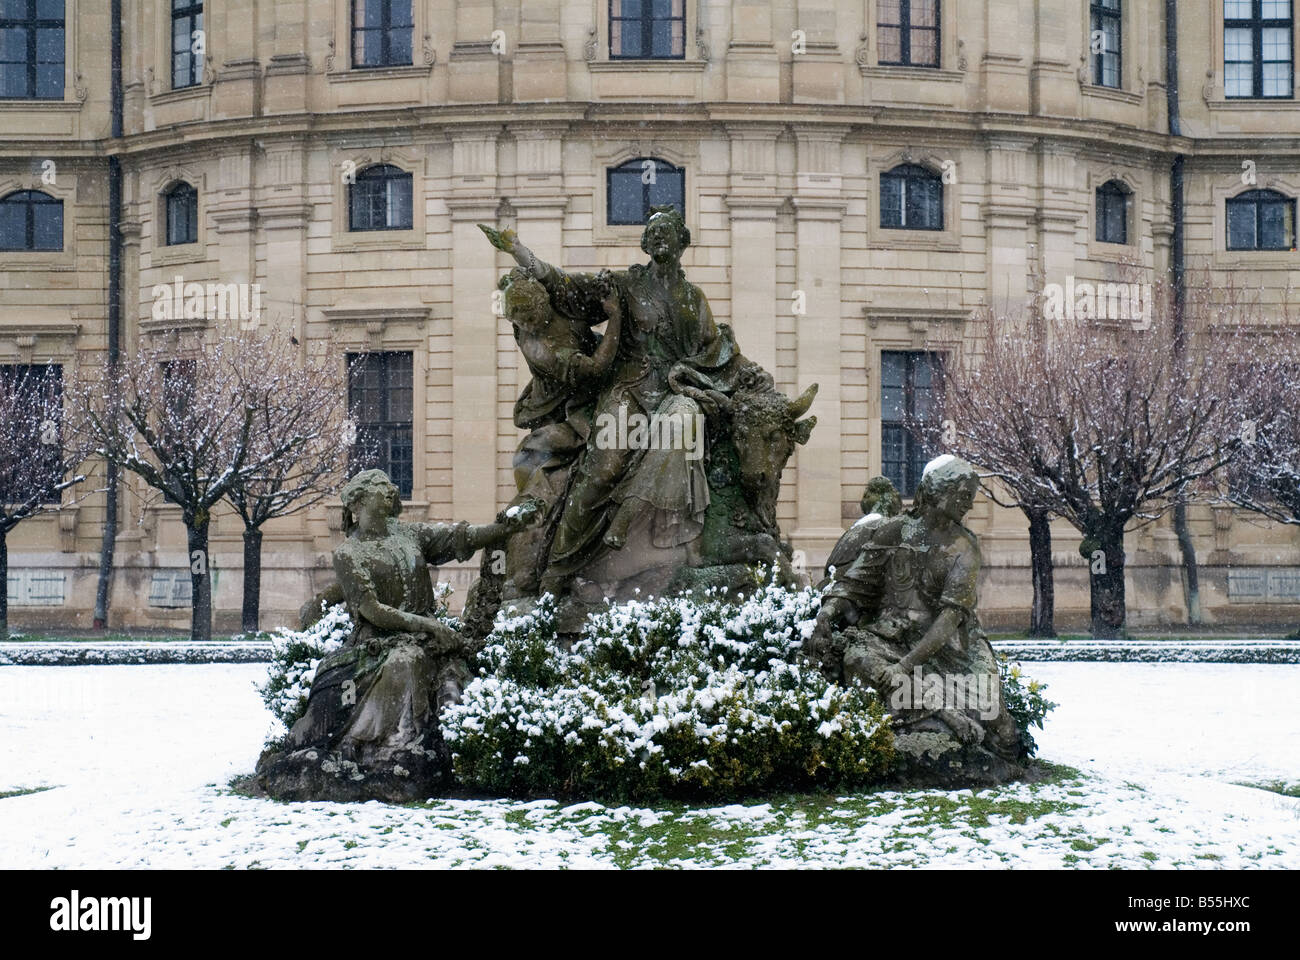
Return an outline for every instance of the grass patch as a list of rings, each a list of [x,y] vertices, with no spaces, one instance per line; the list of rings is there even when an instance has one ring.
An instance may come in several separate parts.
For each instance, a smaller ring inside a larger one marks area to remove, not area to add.
[[[1264,790],[1293,798],[1300,798],[1300,781],[1286,781],[1277,780],[1273,781],[1250,782],[1246,781],[1236,781],[1237,785]]]
[[[17,797],[36,794],[56,788],[52,786],[41,786],[32,788],[19,788],[8,791],[0,791],[0,800]]]

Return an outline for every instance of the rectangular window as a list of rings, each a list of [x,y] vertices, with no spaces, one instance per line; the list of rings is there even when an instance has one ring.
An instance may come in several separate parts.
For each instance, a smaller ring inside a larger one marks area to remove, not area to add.
[[[1117,89],[1122,86],[1122,0],[1094,0],[1091,4],[1091,33],[1090,44],[1093,56],[1093,84]]]
[[[939,64],[939,0],[877,0],[877,51],[879,65],[906,65],[938,68]]]
[[[358,430],[350,462],[349,473],[371,468],[383,469],[398,488],[403,499],[411,499],[413,487],[413,355],[409,352],[376,352],[348,355],[350,375],[349,394],[349,415]]]
[[[1294,25],[1292,0],[1224,0],[1224,72],[1225,96],[1229,98],[1274,99],[1288,99],[1293,96],[1294,72],[1292,41]]]
[[[610,59],[685,59],[685,19],[684,0],[610,0]]]
[[[926,423],[932,414],[933,397],[937,382],[942,373],[942,355],[926,351],[881,351],[882,473],[892,481],[903,497],[908,498],[914,496],[922,470],[933,454],[914,432],[915,424]]]
[[[397,66],[413,65],[413,19],[412,0],[352,0],[352,64],[354,68]]]
[[[204,70],[204,54],[206,46],[203,27],[204,14],[202,0],[172,0],[172,89],[180,89],[201,84]]]
[[[6,397],[6,405],[16,414],[0,425],[0,502],[9,503],[27,502],[36,497],[41,503],[58,503],[62,497],[54,488],[62,478],[61,469],[62,452],[59,432],[62,420],[62,366],[57,364],[42,365],[0,364],[0,390]]]
[[[40,99],[63,100],[65,87],[65,22],[64,0],[0,0],[0,99]]]

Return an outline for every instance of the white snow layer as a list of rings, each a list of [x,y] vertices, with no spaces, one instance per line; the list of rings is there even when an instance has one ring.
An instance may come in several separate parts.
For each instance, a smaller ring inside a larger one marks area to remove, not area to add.
[[[234,796],[224,787],[232,775],[250,770],[272,720],[254,692],[266,665],[19,667],[0,668],[0,867],[542,867],[685,866],[1300,867],[1300,800],[1232,783],[1300,782],[1300,710],[1295,701],[1300,665],[1045,663],[1026,668],[1061,705],[1038,735],[1043,758],[1081,769],[1081,779],[980,791],[876,792],[796,805],[781,798],[719,807],[643,809],[586,803],[436,800],[416,809],[379,804],[277,803]],[[675,846],[686,830],[701,838],[686,859]],[[53,789],[9,797],[5,793],[40,787]],[[691,829],[705,819],[713,830]]]

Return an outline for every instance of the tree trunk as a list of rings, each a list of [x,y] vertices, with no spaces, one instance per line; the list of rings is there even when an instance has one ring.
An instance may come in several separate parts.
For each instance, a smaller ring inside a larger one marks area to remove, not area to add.
[[[1054,575],[1052,555],[1052,545],[1049,515],[1045,511],[1025,510],[1029,523],[1029,537],[1031,556],[1031,574],[1033,594],[1029,635],[1035,637],[1055,637],[1054,620]]]
[[[0,527],[0,640],[7,640],[9,636],[7,619],[8,611],[8,579],[7,529]]]
[[[242,629],[245,633],[256,633],[259,627],[262,531],[254,527],[246,527],[243,536],[244,553],[243,566]]]
[[[1181,502],[1175,505],[1174,516],[1174,526],[1178,540],[1182,557],[1182,567],[1184,578],[1185,600],[1189,625],[1198,625],[1204,622],[1200,605],[1198,569],[1194,543],[1188,525],[1186,504]]]
[[[206,641],[211,639],[212,629],[211,574],[208,548],[209,522],[205,517],[202,521],[192,520],[187,522],[187,536],[188,558],[190,563],[192,594],[192,612],[191,641]]]
[[[96,596],[93,618],[93,628],[98,629],[106,629],[110,600],[110,593],[118,515],[118,487],[120,474],[116,464],[108,463],[108,488],[106,494],[105,517],[101,545]]]
[[[1100,532],[1092,537],[1098,548],[1090,559],[1090,587],[1091,631],[1094,639],[1120,639],[1125,635],[1126,615],[1125,578],[1125,557],[1122,529],[1117,532],[1108,530]]]

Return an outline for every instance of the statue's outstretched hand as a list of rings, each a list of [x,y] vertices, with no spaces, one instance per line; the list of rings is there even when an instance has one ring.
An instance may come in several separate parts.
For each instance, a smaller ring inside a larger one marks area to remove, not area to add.
[[[544,508],[542,502],[536,499],[529,499],[520,504],[509,508],[503,512],[501,522],[509,528],[511,533],[518,532],[540,522],[544,514]]]
[[[477,224],[495,248],[512,255],[516,252],[517,235],[514,230],[507,229],[499,231],[484,224]]]

